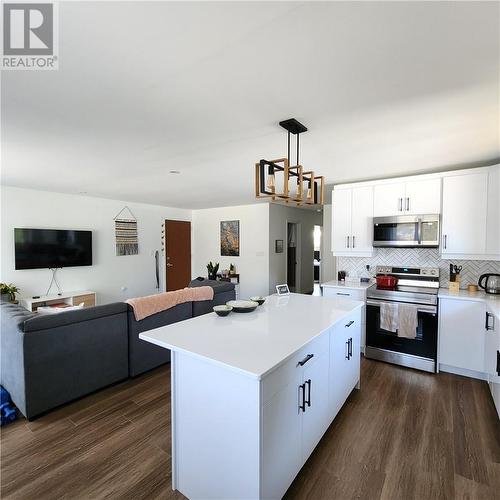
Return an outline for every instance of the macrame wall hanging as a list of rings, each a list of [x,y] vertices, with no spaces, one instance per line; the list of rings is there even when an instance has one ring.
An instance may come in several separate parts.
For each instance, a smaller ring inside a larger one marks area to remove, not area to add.
[[[119,256],[130,255],[134,255],[138,254],[138,242],[137,219],[127,205],[114,217],[115,225],[116,255]],[[127,210],[131,217],[123,217],[121,214]]]

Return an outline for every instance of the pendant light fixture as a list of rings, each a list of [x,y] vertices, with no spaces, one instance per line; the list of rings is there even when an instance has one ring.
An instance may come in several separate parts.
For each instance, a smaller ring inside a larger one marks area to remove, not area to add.
[[[255,182],[256,198],[271,198],[271,201],[292,204],[296,206],[311,205],[324,205],[324,176],[315,176],[314,171],[304,171],[299,161],[300,143],[300,134],[307,131],[306,127],[295,119],[291,118],[278,124],[287,131],[287,157],[273,160],[260,160],[255,166]],[[296,161],[293,167],[290,161],[291,139],[292,134],[296,136]],[[277,175],[283,179],[283,191],[277,190]]]

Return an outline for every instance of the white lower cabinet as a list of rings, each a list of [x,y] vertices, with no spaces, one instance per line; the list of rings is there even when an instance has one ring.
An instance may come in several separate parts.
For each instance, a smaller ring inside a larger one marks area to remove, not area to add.
[[[304,399],[304,405],[302,410],[302,464],[305,462],[320,440],[330,423],[329,412],[329,379],[328,375],[329,369],[329,360],[328,351],[324,351],[315,362],[305,368],[304,373],[303,385]]]
[[[334,327],[334,331],[331,337],[330,350],[330,380],[329,384],[330,416],[332,420],[341,408],[352,390],[359,383],[360,363],[360,344],[361,312],[358,310],[343,321]]]
[[[262,382],[262,469],[261,498],[280,500],[303,465],[311,454],[352,389],[358,384],[360,375],[360,347],[361,309],[357,310],[302,349],[298,354],[267,376]]]
[[[500,419],[500,327],[498,319],[491,311],[487,311],[485,321],[486,334],[485,345],[485,357],[484,359],[485,371],[487,375],[487,380],[497,412]]]
[[[334,297],[338,299],[343,299],[358,300],[364,302],[366,305],[366,288],[361,289],[357,287],[352,288],[347,285],[329,285],[326,283],[322,285],[322,292],[324,297]],[[363,306],[361,313],[361,323],[360,346],[361,352],[365,353],[366,335],[366,306]]]
[[[483,378],[484,368],[485,340],[485,319],[486,307],[483,301],[455,299],[447,297],[439,299],[439,361],[440,369],[444,371],[451,371],[465,375],[475,375],[467,372],[475,372],[478,378]]]

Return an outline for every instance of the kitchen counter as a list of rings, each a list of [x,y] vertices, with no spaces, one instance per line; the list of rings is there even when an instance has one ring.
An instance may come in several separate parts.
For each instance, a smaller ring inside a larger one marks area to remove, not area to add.
[[[344,288],[358,290],[365,290],[371,286],[374,282],[372,279],[369,283],[361,282],[353,282],[345,281],[333,280],[321,284],[321,287],[330,288]]]
[[[226,317],[219,317],[215,313],[211,313],[141,333],[139,338],[165,348],[181,352],[219,364],[259,379],[289,357],[314,338],[355,309],[363,306],[363,302],[296,294],[285,296],[273,295],[267,298],[265,303],[254,311],[249,313],[231,313]]]
[[[500,322],[500,295],[487,294],[482,291],[474,292],[470,292],[466,289],[462,289],[458,292],[452,292],[446,288],[440,288],[438,294],[438,298],[442,299],[449,298],[464,300],[481,301],[486,303],[487,310],[495,315]]]

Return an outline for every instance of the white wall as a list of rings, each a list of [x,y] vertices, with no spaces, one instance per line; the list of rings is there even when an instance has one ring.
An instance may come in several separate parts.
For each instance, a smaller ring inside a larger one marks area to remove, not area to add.
[[[1,186],[1,260],[0,281],[12,283],[21,288],[21,296],[44,295],[50,282],[51,274],[48,269],[15,271],[14,248],[14,227],[93,230],[93,266],[66,268],[58,271],[59,280],[63,291],[82,290],[92,290],[97,292],[98,303],[106,303],[143,295],[156,293],[155,267],[153,254],[155,250],[161,251],[161,230],[164,219],[191,220],[191,211],[160,206],[134,203],[75,195],[71,195]],[[134,256],[116,256],[114,238],[114,217],[125,205],[129,206],[138,220],[139,254]],[[165,274],[162,267],[160,275],[163,280]]]
[[[229,263],[234,263],[236,267],[236,272],[240,274],[240,298],[247,298],[253,295],[267,295],[269,284],[269,204],[259,204],[194,210],[192,216],[192,277],[207,276],[206,264],[210,261],[220,262],[220,270],[229,268]],[[240,257],[222,257],[220,253],[220,222],[226,220],[240,220]]]
[[[275,285],[287,282],[286,267],[287,222],[296,222],[300,223],[300,236],[301,252],[300,275],[300,289],[296,292],[309,293],[313,291],[313,274],[314,244],[313,236],[314,225],[322,225],[322,214],[314,210],[297,208],[271,203],[269,206],[269,293],[275,293]],[[275,253],[275,240],[283,240],[284,249],[283,253]]]

